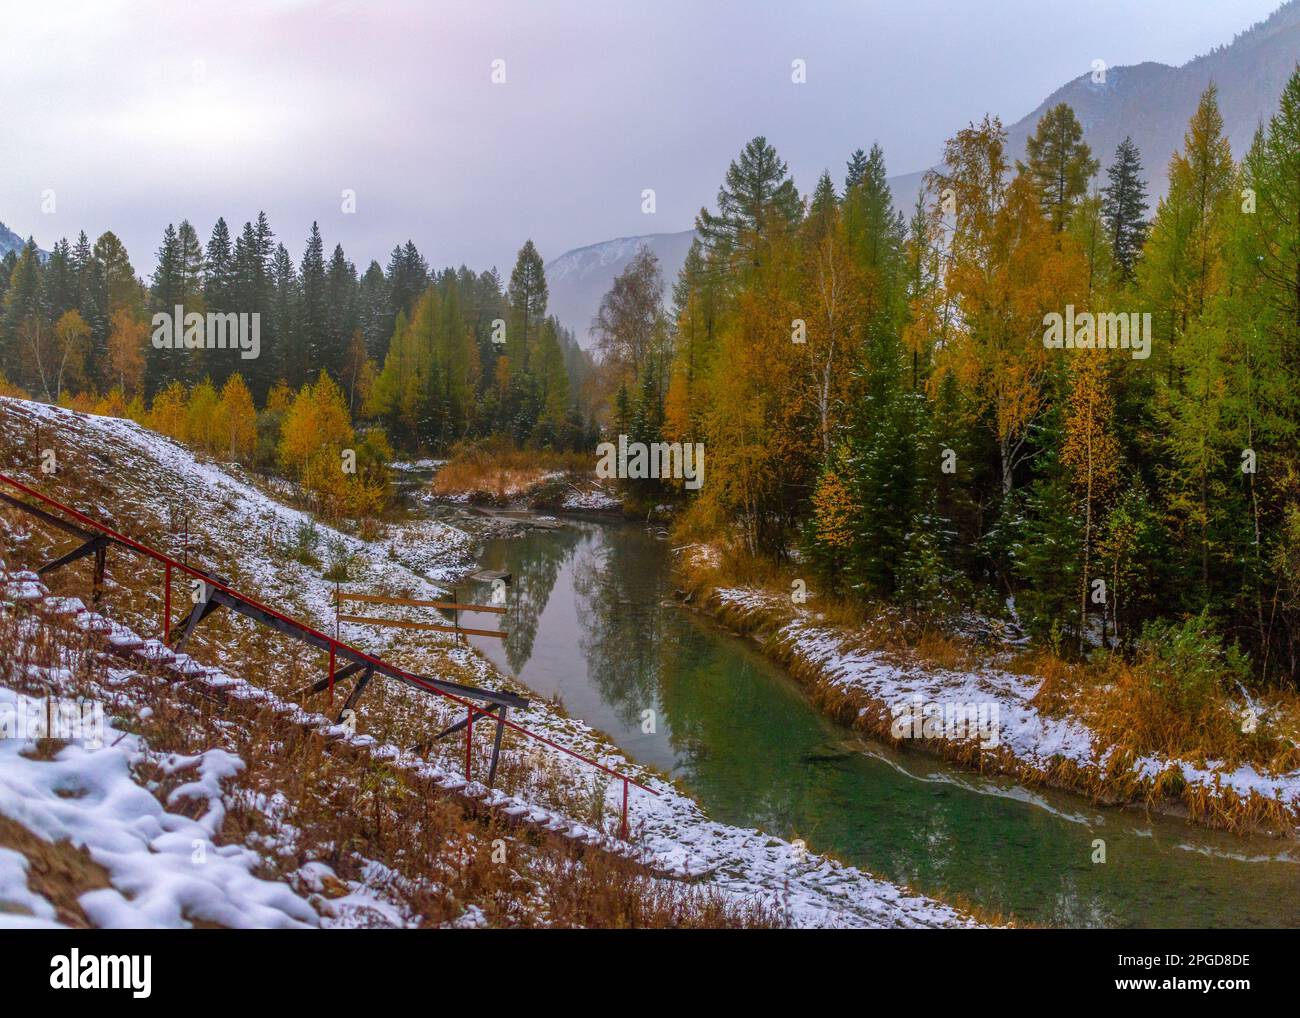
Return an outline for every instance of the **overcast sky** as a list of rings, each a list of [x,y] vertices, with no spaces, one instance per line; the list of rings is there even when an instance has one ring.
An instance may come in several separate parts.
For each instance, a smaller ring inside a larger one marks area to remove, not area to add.
[[[138,272],[149,275],[164,225],[189,217],[205,241],[217,215],[236,228],[263,208],[297,261],[312,220],[362,268],[410,237],[434,265],[509,266],[520,243],[531,235],[548,261],[567,249],[619,236],[687,229],[701,204],[711,204],[728,162],[751,136],[764,133],[788,162],[802,192],[826,166],[839,182],[850,150],[881,142],[893,175],[933,164],[945,137],[990,110],[1012,123],[1092,63],[1184,62],[1267,16],[1281,0],[869,0],[790,3],[725,0],[505,0],[391,0],[246,0],[7,2],[0,18],[0,221],[48,249],[58,237],[113,229],[126,243]],[[790,82],[794,59],[806,61],[806,85]],[[356,191],[356,214],[339,210],[345,187]],[[656,191],[656,214],[640,211],[645,188]],[[491,82],[494,60],[505,60],[505,84]],[[45,190],[54,190],[55,212],[40,211]]]

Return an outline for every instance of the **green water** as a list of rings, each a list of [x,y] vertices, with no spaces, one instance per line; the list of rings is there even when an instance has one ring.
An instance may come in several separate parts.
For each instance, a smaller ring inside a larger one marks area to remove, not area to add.
[[[1062,793],[1023,787],[950,767],[918,752],[900,752],[860,737],[818,715],[795,683],[747,644],[672,603],[669,545],[642,527],[569,521],[565,529],[486,543],[481,565],[513,573],[507,642],[476,638],[475,644],[540,695],[559,694],[569,712],[609,734],[631,757],[679,777],[714,819],[795,838],[887,878],[1042,925],[1194,927],[1297,926],[1300,920],[1300,849],[1266,838],[1242,838],[1135,811],[1104,808]],[[1105,840],[1105,863],[1094,863],[1094,840]],[[644,711],[654,711],[654,733],[643,732]],[[480,620],[486,628],[496,628],[495,617],[463,616]]]

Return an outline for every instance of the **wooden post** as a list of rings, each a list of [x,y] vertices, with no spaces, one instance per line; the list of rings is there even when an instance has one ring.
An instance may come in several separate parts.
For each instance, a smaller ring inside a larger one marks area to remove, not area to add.
[[[498,712],[496,730],[494,738],[493,750],[489,773],[488,788],[494,787],[495,777],[499,761],[499,756],[508,708],[503,703]]]
[[[623,779],[623,788],[621,820],[620,835],[623,840],[628,840],[628,793],[629,789],[628,780],[625,776]]]
[[[465,774],[467,781],[471,779],[471,758],[473,715],[474,708],[470,704],[467,709],[466,739],[465,758]]]
[[[165,644],[170,644],[170,621],[171,599],[171,578],[172,568],[170,562],[165,563],[163,626]]]

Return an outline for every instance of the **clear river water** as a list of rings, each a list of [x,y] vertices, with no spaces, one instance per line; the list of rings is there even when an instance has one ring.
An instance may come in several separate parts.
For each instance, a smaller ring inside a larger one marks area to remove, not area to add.
[[[608,734],[631,758],[672,775],[717,820],[795,839],[889,879],[1036,924],[1074,926],[1236,927],[1300,925],[1300,846],[1261,837],[1243,837],[1192,826],[1176,818],[1094,805],[1083,798],[963,771],[917,751],[903,752],[862,737],[817,713],[796,683],[749,644],[674,602],[669,543],[644,526],[568,519],[563,528],[484,542],[480,566],[512,573],[506,641],[472,638],[489,657],[539,695],[558,694],[569,713]],[[497,629],[497,616],[462,615],[463,624]],[[1105,841],[1105,863],[1093,862],[1095,840]],[[654,732],[644,732],[645,711],[654,711]]]

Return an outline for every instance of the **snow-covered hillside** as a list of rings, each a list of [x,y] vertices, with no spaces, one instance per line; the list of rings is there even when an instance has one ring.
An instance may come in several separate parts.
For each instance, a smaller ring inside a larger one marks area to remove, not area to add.
[[[179,540],[172,512],[177,505],[191,509],[190,560],[227,569],[236,586],[265,601],[289,605],[294,613],[317,626],[333,626],[332,583],[323,579],[320,567],[287,560],[276,549],[309,522],[303,514],[276,501],[236,471],[196,460],[184,447],[127,421],[83,415],[31,402],[0,398],[0,464],[28,482],[88,508],[99,503],[123,531],[149,535],[158,542]],[[799,926],[904,926],[969,925],[969,919],[950,907],[760,832],[711,822],[693,800],[660,777],[627,761],[617,749],[585,725],[535,698],[529,709],[511,717],[525,727],[648,785],[655,795],[632,788],[630,807],[638,847],[654,871],[702,876],[704,885],[736,901],[761,900]],[[351,580],[360,588],[436,598],[442,584],[471,566],[472,541],[461,531],[429,520],[392,528],[371,543],[317,524],[321,546],[339,548],[351,558]],[[598,785],[586,764],[534,742],[510,741],[502,773],[527,762],[546,777],[531,777],[510,792],[527,808],[551,814],[572,808],[583,788],[604,797],[607,816],[617,816],[621,784]],[[383,745],[393,741],[390,757],[396,761],[410,755],[402,747],[455,719],[456,711],[441,701],[397,687],[385,689],[386,699],[363,701],[359,738]],[[341,636],[424,674],[451,672],[459,680],[500,687],[511,685],[475,652],[432,637],[422,642],[404,635],[383,639],[344,624]],[[98,477],[97,487],[62,490],[65,477],[41,477],[23,437],[37,433],[57,436],[60,461],[68,463],[67,476]],[[241,684],[248,657],[247,641],[231,645],[215,639],[189,648],[203,665],[217,665]],[[156,627],[158,603],[146,600],[140,610],[120,613],[124,623]],[[455,768],[456,745],[433,750],[428,763],[412,758],[410,766]],[[98,755],[69,746],[69,766],[84,766]],[[0,787],[0,814],[12,817],[19,807]],[[133,567],[120,560],[110,560],[110,579]],[[108,601],[124,600],[131,591],[110,589]],[[10,534],[11,543],[24,548],[23,534]],[[9,857],[7,865],[11,884],[17,862]],[[289,918],[301,918],[286,905]]]

